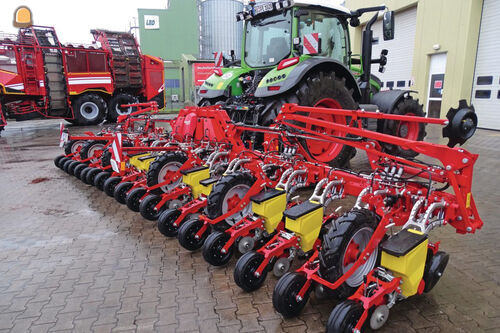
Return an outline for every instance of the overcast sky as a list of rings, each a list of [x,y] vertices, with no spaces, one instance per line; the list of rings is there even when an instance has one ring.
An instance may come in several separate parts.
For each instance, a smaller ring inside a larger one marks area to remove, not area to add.
[[[27,5],[31,10],[33,15],[34,23],[38,25],[54,26],[61,42],[66,43],[70,42],[77,43],[91,43],[93,39],[90,33],[90,29],[98,28],[111,30],[124,31],[128,30],[129,26],[132,21],[133,17],[137,17],[137,8],[152,8],[165,9],[168,0],[85,0],[81,1],[77,0],[26,0],[22,1],[14,0],[1,0],[0,21],[0,32],[17,33],[17,29],[12,26],[15,9],[21,5]]]

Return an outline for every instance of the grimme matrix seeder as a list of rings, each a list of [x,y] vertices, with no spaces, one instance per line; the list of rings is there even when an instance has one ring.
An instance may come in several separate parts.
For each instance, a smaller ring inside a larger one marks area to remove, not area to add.
[[[106,143],[90,155],[78,147],[57,160],[92,166],[99,170],[94,182],[102,175],[117,179],[113,193],[117,199],[127,200],[134,190],[140,189],[142,194],[136,197],[139,208],[154,197],[148,207],[151,219],[159,218],[158,227],[166,236],[177,236],[182,246],[190,250],[202,247],[205,260],[214,265],[227,264],[236,249],[245,254],[238,259],[235,270],[235,282],[248,292],[259,287],[270,270],[281,277],[274,290],[273,303],[276,309],[286,317],[298,315],[305,305],[312,290],[341,299],[327,322],[327,332],[360,332],[366,323],[376,330],[386,322],[390,308],[399,300],[431,290],[440,278],[450,257],[439,249],[439,242],[430,242],[427,235],[435,228],[449,223],[460,233],[473,233],[482,226],[471,191],[473,166],[478,156],[454,145],[463,143],[473,135],[477,121],[473,108],[461,102],[457,110],[451,109],[446,120],[331,108],[309,107],[285,104],[272,127],[254,126],[233,123],[219,106],[185,109],[171,122],[172,132],[151,131],[130,133],[120,128],[87,138]],[[333,167],[315,160],[301,144],[315,140],[334,145],[346,145],[366,152],[372,171],[363,173]],[[361,126],[365,119],[384,119],[399,123],[433,124],[443,126],[443,135],[449,138],[448,146],[418,141],[371,131]],[[344,215],[327,214],[325,208],[331,203],[346,196],[357,197],[354,207]],[[381,147],[386,144],[396,145],[406,150],[412,150],[434,163],[387,154]],[[243,132],[260,132],[265,137],[260,152],[241,139]],[[297,188],[314,185],[315,189],[310,199],[300,202],[291,196]],[[337,124],[324,119],[340,116],[350,119],[349,124]],[[287,272],[296,257],[306,262],[294,272]],[[177,163],[164,163],[162,168],[152,166],[163,158]],[[103,157],[111,155],[109,165],[103,166]],[[136,117],[149,117],[141,113],[130,117],[126,122]],[[171,156],[183,156],[182,161]],[[83,140],[85,136],[71,139]]]

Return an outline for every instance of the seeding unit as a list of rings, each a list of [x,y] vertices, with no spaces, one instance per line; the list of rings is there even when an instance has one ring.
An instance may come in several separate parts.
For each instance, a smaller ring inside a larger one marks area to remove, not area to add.
[[[460,233],[473,233],[482,226],[471,191],[473,166],[478,156],[454,145],[463,143],[473,135],[477,121],[473,108],[460,101],[459,109],[450,109],[446,120],[330,108],[308,107],[285,104],[272,127],[254,126],[233,122],[220,106],[182,109],[177,118],[170,121],[172,132],[163,132],[154,126],[158,120],[143,113],[156,110],[156,105],[139,105],[140,111],[120,120],[122,125],[114,129],[77,137],[67,137],[66,130],[62,131],[62,141],[66,142],[66,155],[56,158],[56,165],[99,187],[150,220],[158,219],[158,229],[166,236],[177,237],[181,245],[189,250],[203,249],[203,256],[211,264],[219,266],[228,263],[236,249],[243,255],[237,261],[234,273],[235,283],[248,292],[254,290],[263,283],[269,270],[280,278],[273,292],[274,307],[286,317],[297,316],[305,305],[312,290],[341,299],[332,312],[327,325],[327,332],[359,332],[368,320],[372,329],[380,328],[387,320],[389,309],[399,300],[431,290],[440,278],[450,257],[439,249],[439,242],[430,243],[428,233],[435,228],[449,223]],[[305,141],[349,146],[366,152],[372,171],[363,173],[332,167],[315,159],[301,143]],[[434,124],[443,126],[443,135],[449,138],[448,146],[413,140],[368,130],[361,125],[368,119],[382,119],[399,124]],[[333,202],[347,196],[358,198],[351,210],[340,216],[325,209]],[[388,154],[382,147],[388,144],[414,151],[430,162]],[[310,198],[302,202],[292,197],[298,188],[316,186]],[[264,139],[258,150],[253,149],[251,140],[246,142],[244,132],[260,133]],[[288,272],[296,257],[306,262],[294,272]],[[325,120],[339,116],[350,120],[348,124],[338,124]],[[146,126],[133,129],[131,124],[144,121]]]

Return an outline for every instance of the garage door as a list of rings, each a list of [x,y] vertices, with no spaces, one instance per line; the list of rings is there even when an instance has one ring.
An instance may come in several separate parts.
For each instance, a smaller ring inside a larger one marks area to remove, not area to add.
[[[378,64],[372,65],[372,73],[381,79],[383,83],[383,89],[387,89],[392,88],[396,89],[409,88],[412,77],[412,69],[416,27],[417,7],[412,8],[401,12],[395,13],[395,35],[393,40],[389,41],[384,41],[382,35],[382,20],[378,20],[372,27],[374,37],[379,39],[378,44],[373,45],[372,58],[378,58],[382,49],[387,49],[389,52],[387,56],[388,60],[384,73],[378,73]]]
[[[472,96],[472,102],[478,115],[479,127],[500,130],[500,44],[498,40],[498,33],[500,30],[500,1],[496,0],[484,0],[477,55]]]

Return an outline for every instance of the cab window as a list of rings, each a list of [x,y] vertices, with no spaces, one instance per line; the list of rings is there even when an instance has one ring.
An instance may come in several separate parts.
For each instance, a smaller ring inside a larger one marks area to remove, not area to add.
[[[299,34],[302,41],[304,35],[312,33],[320,33],[321,43],[321,53],[317,55],[335,59],[345,64],[347,63],[348,45],[346,30],[346,28],[338,18],[330,14],[314,10],[309,10],[308,14],[300,17],[299,26]]]

